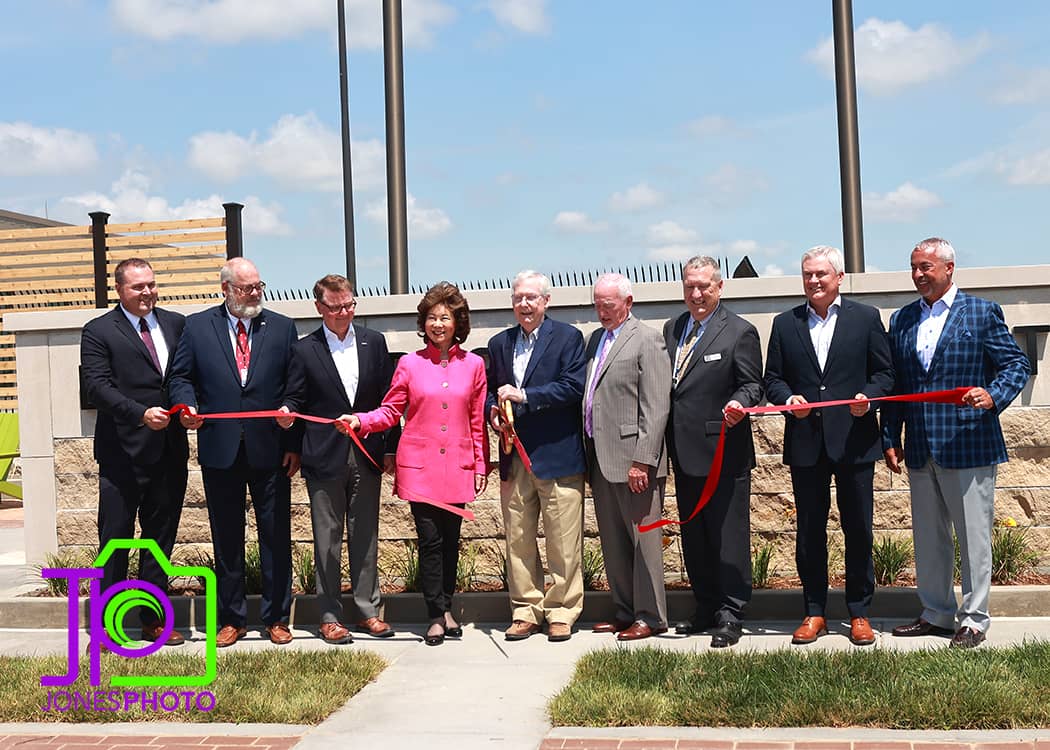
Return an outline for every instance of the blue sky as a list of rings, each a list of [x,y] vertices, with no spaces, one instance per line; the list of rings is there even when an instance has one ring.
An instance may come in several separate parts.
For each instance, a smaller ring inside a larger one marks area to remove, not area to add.
[[[404,0],[407,178],[410,197],[409,262],[411,284],[508,276],[528,265],[548,272],[680,260],[699,251],[736,262],[746,253],[762,274],[796,273],[801,252],[815,244],[842,245],[830,2],[574,0]],[[307,286],[324,273],[344,270],[335,0],[39,0],[5,4],[0,37],[0,67],[6,72],[0,121],[0,208],[80,223],[91,210],[109,210],[115,222],[218,215],[222,201],[245,202],[246,251],[274,287]],[[934,233],[953,240],[963,266],[1045,263],[1050,172],[1050,4],[1029,0],[1006,4],[854,0],[866,255],[869,270],[903,270],[915,242]],[[387,284],[381,0],[347,0],[359,284]]]

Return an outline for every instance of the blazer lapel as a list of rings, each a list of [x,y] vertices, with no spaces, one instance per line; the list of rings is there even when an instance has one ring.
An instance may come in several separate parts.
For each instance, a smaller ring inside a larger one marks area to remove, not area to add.
[[[822,373],[814,346],[813,345],[808,323],[808,306],[805,304],[794,309],[794,316],[796,332],[799,338],[801,347],[806,354],[814,369],[818,374]]]
[[[154,371],[161,375],[154,363],[153,359],[145,345],[141,337],[141,332],[134,329],[134,328],[119,306],[113,310],[114,316],[114,323],[118,331],[127,338]]]
[[[341,395],[348,408],[353,409],[352,404],[336,367],[322,325],[312,337],[312,348],[322,370],[331,382],[331,386]],[[359,372],[363,373],[365,369],[361,364],[360,336],[357,340],[358,347]]]
[[[602,364],[602,369],[595,376],[599,381],[608,370],[610,363],[626,345],[626,343],[635,333],[636,328],[638,324],[636,319],[632,318],[628,318],[621,328],[620,332],[614,340]],[[596,357],[600,355],[600,346]]]
[[[712,345],[725,328],[727,317],[725,310],[719,306],[704,327],[702,335],[696,345],[693,352],[679,381],[684,380],[703,357],[706,352]]]
[[[690,317],[688,311],[678,317],[674,324],[665,336],[665,345],[669,353],[671,362],[673,368],[676,359],[678,343],[681,338],[684,329]]]
[[[549,347],[553,324],[546,318],[539,328],[539,335],[528,363],[522,382],[523,387],[535,371],[545,351]]]
[[[928,371],[932,371],[941,358],[948,342],[955,338],[966,310],[966,297],[960,290],[956,295],[954,303],[950,309],[933,355],[931,359]]]
[[[265,345],[267,328],[267,316],[264,309],[251,323],[251,338],[250,343],[251,355],[249,359],[249,367],[247,377],[245,380],[245,387],[250,383],[253,375],[256,370],[259,359],[256,355],[260,355]]]
[[[240,383],[240,375],[237,368],[231,343],[230,334],[231,329],[229,316],[226,310],[225,304],[224,304],[215,309],[212,322],[217,338],[219,349],[223,354],[232,372],[238,383]]]
[[[841,340],[849,336],[856,335],[856,333],[852,328],[853,315],[854,309],[851,302],[847,300],[843,300],[838,312],[834,333],[830,344],[827,358],[824,370],[828,372],[831,368],[837,352],[842,346]]]

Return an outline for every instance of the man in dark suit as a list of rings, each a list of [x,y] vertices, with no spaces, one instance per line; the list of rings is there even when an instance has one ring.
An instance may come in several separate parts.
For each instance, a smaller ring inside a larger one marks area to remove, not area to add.
[[[803,587],[805,618],[793,635],[792,643],[811,643],[826,632],[825,610],[828,586],[827,559],[827,527],[830,504],[830,483],[834,477],[838,510],[845,541],[845,597],[851,622],[849,639],[857,645],[870,645],[876,639],[866,616],[875,588],[872,554],[873,490],[874,464],[882,451],[875,412],[862,402],[849,406],[795,411],[785,416],[784,461],[790,468],[797,515],[796,562]],[[836,248],[818,245],[802,255],[802,278],[807,302],[775,317],[769,341],[764,390],[773,404],[794,404],[843,399],[869,399],[890,394],[894,378],[888,341],[877,309],[843,298],[839,291],[844,272],[842,253]]]
[[[187,481],[188,446],[184,428],[166,415],[168,363],[184,328],[184,316],[156,307],[158,295],[153,270],[147,261],[135,257],[120,262],[113,273],[120,305],[85,325],[81,339],[81,369],[87,396],[97,409],[93,453],[99,465],[99,541],[102,548],[112,539],[133,538],[137,514],[143,538],[154,540],[169,558],[176,538]],[[103,590],[127,578],[128,550],[119,550],[106,561],[101,585]],[[168,578],[152,554],[142,551],[139,560],[139,578],[167,591]],[[164,627],[151,610],[140,607],[144,638],[156,642]],[[183,644],[183,636],[172,630],[166,645]]]
[[[950,647],[971,648],[983,643],[990,621],[988,609],[992,566],[991,544],[997,465],[1008,460],[999,415],[1024,388],[1031,373],[1029,361],[1010,333],[998,304],[961,292],[952,281],[955,263],[954,247],[942,238],[928,238],[912,249],[911,276],[921,298],[893,314],[889,333],[900,394],[970,387],[963,400],[971,409],[948,404],[896,403],[884,406],[883,441],[886,462],[891,471],[900,474],[902,457],[908,467],[917,582],[923,613],[912,623],[894,628],[894,636],[952,635]],[[953,526],[961,557],[962,603],[957,603],[953,587]],[[907,432],[902,451],[901,426]]]
[[[261,615],[272,643],[287,644],[293,639],[287,624],[291,601],[290,477],[298,470],[299,458],[292,450],[292,436],[280,429],[274,420],[248,419],[203,420],[198,414],[278,409],[283,403],[286,373],[296,335],[293,320],[263,308],[262,296],[265,288],[252,261],[235,257],[222,266],[220,277],[225,303],[189,317],[174,358],[169,389],[172,402],[187,404],[190,413],[179,416],[187,429],[198,429],[198,454],[208,509],[218,583],[219,625],[217,646],[230,646],[246,633],[247,614],[244,577],[246,489],[250,489],[258,529],[263,583]]]
[[[601,327],[591,334],[585,352],[588,363],[588,377],[583,404],[586,455],[604,561],[615,611],[612,621],[596,623],[594,632],[615,632],[619,640],[637,640],[667,632],[667,608],[663,569],[663,548],[661,534],[639,531],[639,526],[661,519],[667,468],[664,440],[669,408],[670,365],[662,335],[629,314],[634,300],[630,280],[620,274],[602,274],[592,289],[595,308]]]
[[[514,417],[514,428],[533,466],[530,473],[515,452],[500,452],[501,501],[505,528],[507,578],[512,610],[512,623],[505,633],[506,640],[522,640],[540,631],[543,621],[548,622],[548,641],[568,641],[583,604],[582,555],[583,479],[585,469],[580,418],[586,368],[582,334],[571,325],[545,317],[550,298],[550,280],[535,271],[521,271],[513,280],[511,301],[518,325],[498,334],[489,341],[488,404],[490,423],[500,432],[499,412],[510,402]],[[537,543],[538,525],[541,514],[552,586],[547,591]]]
[[[360,631],[379,637],[394,636],[393,629],[379,617],[380,594],[377,561],[381,473],[368,456],[391,471],[400,428],[364,437],[368,457],[347,438],[330,425],[302,421],[301,466],[310,497],[317,593],[320,609],[320,635],[327,643],[349,643],[353,638],[343,622],[341,587],[342,538],[346,529],[353,599],[356,611],[353,620]],[[353,323],[357,303],[351,283],[344,276],[327,274],[314,285],[315,306],[323,321],[320,328],[296,342],[289,367],[284,405],[290,410],[331,419],[377,408],[390,386],[393,370],[384,335]],[[292,418],[277,418],[281,427],[291,426]]]
[[[679,519],[684,521],[692,512],[709,475],[723,419],[728,425],[720,478],[714,494],[696,518],[681,526],[682,553],[696,602],[695,617],[675,628],[679,634],[695,634],[714,628],[711,645],[716,648],[732,646],[740,640],[743,607],[751,600],[750,513],[750,477],[755,458],[750,419],[738,409],[759,405],[762,395],[762,363],[757,329],[719,303],[724,283],[716,259],[699,255],[685,262],[682,273],[686,312],[666,322],[663,334],[672,366],[671,407],[667,428],[668,447],[674,471]]]

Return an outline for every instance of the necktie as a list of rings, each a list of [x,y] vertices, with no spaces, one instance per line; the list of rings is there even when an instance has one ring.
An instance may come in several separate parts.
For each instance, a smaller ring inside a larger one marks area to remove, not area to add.
[[[238,320],[236,330],[236,365],[241,375],[242,383],[246,380],[248,370],[250,362],[250,352],[247,332],[245,327],[243,321]]]
[[[694,345],[698,337],[701,325],[699,321],[694,320],[692,327],[688,336],[680,350],[676,361],[674,373],[674,380],[676,384],[689,360]]]
[[[606,332],[602,347],[592,373],[592,377],[586,400],[585,409],[585,431],[588,436],[593,436],[593,417],[592,413],[593,405],[593,398],[598,378],[603,363],[608,351],[611,347],[613,340],[613,336]]]
[[[140,336],[150,355],[152,361],[157,371],[163,374],[163,369],[160,363],[158,354],[147,323],[145,318],[140,318],[140,322],[139,326]]]

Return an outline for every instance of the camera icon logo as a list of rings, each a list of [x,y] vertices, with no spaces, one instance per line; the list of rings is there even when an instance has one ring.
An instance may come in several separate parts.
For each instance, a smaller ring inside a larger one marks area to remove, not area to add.
[[[172,603],[166,592],[149,582],[133,579],[119,582],[101,591],[101,579],[105,562],[118,550],[144,550],[151,554],[167,575],[193,577],[203,580],[205,585],[205,671],[199,675],[113,675],[108,683],[112,687],[136,687],[159,686],[184,687],[209,685],[216,677],[217,589],[215,572],[204,566],[174,566],[153,539],[114,539],[107,544],[88,568],[45,568],[41,570],[42,577],[64,579],[68,581],[68,630],[67,673],[63,675],[44,675],[39,682],[44,687],[72,685],[79,677],[80,637],[78,610],[81,581],[88,581],[89,639],[87,651],[90,683],[94,688],[101,684],[100,664],[102,647],[118,655],[130,658],[146,657],[161,649],[174,627],[174,613]],[[147,607],[163,624],[163,629],[156,641],[141,643],[126,635],[124,618],[137,607]]]

